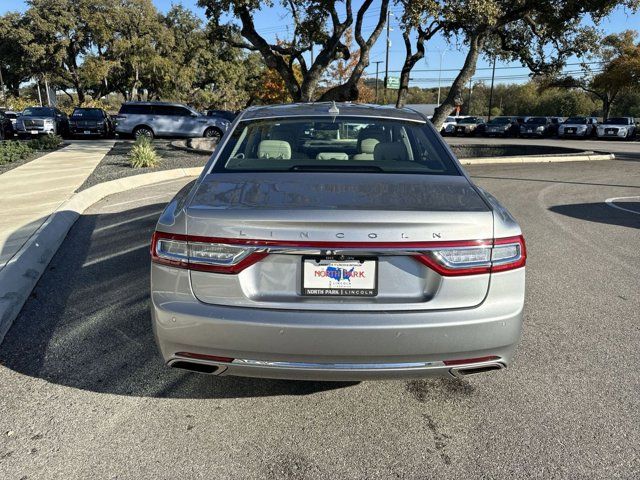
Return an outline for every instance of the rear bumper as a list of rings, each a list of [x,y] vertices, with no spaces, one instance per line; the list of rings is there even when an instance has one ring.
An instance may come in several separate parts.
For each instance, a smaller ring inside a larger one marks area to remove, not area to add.
[[[396,378],[417,378],[431,375],[452,376],[452,367],[445,365],[445,361],[493,356],[498,357],[491,363],[506,366],[510,363],[521,334],[524,293],[524,269],[494,274],[486,300],[478,307],[467,309],[406,312],[353,312],[283,310],[220,306],[201,303],[191,294],[188,271],[153,264],[152,269],[152,313],[155,336],[165,362],[171,365],[183,359],[178,352],[232,358],[234,362],[196,359],[188,361],[219,367],[214,374],[273,378],[319,380],[354,380]]]

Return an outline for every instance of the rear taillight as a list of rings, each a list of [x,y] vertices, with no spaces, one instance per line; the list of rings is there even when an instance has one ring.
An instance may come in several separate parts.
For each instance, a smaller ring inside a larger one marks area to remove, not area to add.
[[[151,248],[152,262],[182,268],[187,268],[191,270],[233,274],[238,273],[266,256],[266,254],[255,247],[198,241],[193,237],[189,237],[184,235],[168,234],[161,232],[155,232],[152,239]]]
[[[191,270],[233,274],[238,273],[267,256],[270,249],[288,247],[299,249],[347,249],[383,251],[387,249],[390,255],[395,251],[401,251],[408,255],[412,255],[419,261],[441,275],[446,276],[461,276],[504,271],[524,267],[526,260],[526,251],[523,236],[502,238],[493,240],[437,242],[342,242],[284,241],[245,239],[212,238],[155,232],[152,239],[151,250],[152,262]]]
[[[493,242],[484,242],[476,246],[458,246],[453,245],[446,248],[430,250],[416,257],[419,261],[443,276],[458,276],[479,274],[511,270],[525,266],[526,260],[526,247],[522,236],[495,239]]]

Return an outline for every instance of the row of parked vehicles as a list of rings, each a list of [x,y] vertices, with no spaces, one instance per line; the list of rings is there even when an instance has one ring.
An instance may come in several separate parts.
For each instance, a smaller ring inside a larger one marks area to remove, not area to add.
[[[31,107],[19,112],[0,110],[0,140],[11,138],[29,138],[49,134],[56,134],[66,137],[93,137],[112,138],[116,135],[152,138],[156,136],[175,137],[199,137],[220,138],[227,129],[236,115],[232,112],[211,109],[205,115],[185,105],[175,103],[155,102],[127,102],[122,104],[119,113],[114,116],[99,108],[75,108],[70,116],[56,107]]]
[[[496,117],[487,122],[481,116],[462,116],[456,117],[450,116],[444,123],[441,131],[442,135],[463,136],[472,136],[476,135],[533,138],[549,137],[570,138],[606,138],[629,139],[634,138],[639,130],[638,119],[631,117],[611,117],[600,123],[596,117],[580,116],[573,116],[568,118],[536,116],[527,117],[503,116]]]

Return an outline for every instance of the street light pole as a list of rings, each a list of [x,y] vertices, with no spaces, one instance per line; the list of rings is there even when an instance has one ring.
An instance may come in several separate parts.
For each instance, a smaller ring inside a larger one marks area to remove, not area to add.
[[[469,79],[468,96],[468,100],[467,105],[468,103],[467,110],[467,114],[470,115],[471,113],[470,106],[471,108],[471,100],[472,82],[472,78]]]
[[[383,62],[381,61],[376,61],[372,63],[375,63],[376,65],[376,72],[375,95],[375,102],[377,105],[378,101],[378,88],[379,79],[378,81],[379,71],[379,64]]]
[[[496,61],[496,56],[494,55],[492,72],[492,76],[490,92],[489,105],[488,119],[490,122],[491,118],[491,112],[493,104],[494,84],[495,75]]]

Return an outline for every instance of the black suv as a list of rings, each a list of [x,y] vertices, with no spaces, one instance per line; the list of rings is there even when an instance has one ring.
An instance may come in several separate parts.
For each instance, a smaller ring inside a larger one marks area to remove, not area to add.
[[[69,131],[72,136],[99,136],[105,138],[111,138],[114,134],[114,126],[110,117],[104,109],[96,108],[75,108],[69,119]]]
[[[4,111],[0,110],[0,140],[4,140],[6,139],[13,138],[14,132],[13,124],[10,117],[6,115]]]

